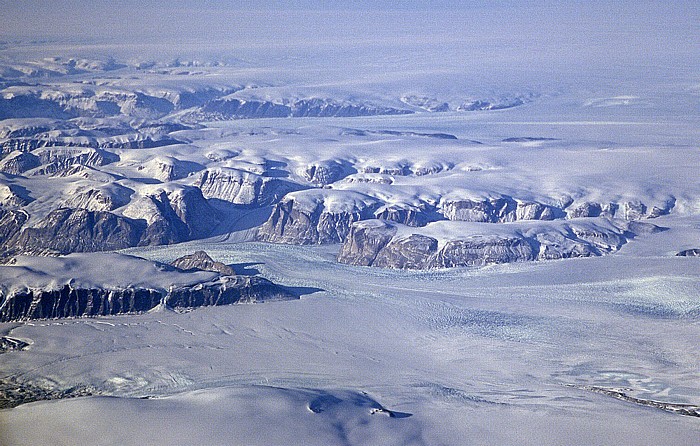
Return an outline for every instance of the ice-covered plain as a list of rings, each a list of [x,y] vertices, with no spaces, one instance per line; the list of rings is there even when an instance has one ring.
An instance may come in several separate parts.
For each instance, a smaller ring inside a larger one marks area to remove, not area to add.
[[[1,7],[7,20],[0,33],[0,378],[0,444],[695,444],[700,436],[700,56],[700,14],[694,2],[527,2],[448,4],[362,2],[342,7],[332,2],[260,3],[254,8],[222,2],[121,2],[117,5],[34,1]]]

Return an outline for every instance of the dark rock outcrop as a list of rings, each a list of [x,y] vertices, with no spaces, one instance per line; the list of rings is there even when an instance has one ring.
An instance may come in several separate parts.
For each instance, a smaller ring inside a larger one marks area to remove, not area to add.
[[[312,99],[302,99],[293,103],[291,107],[291,115],[294,117],[350,117],[384,115],[409,114],[413,111],[386,107],[382,107],[365,104],[357,104],[345,102],[341,102],[330,99],[310,98]]]
[[[197,121],[201,121],[201,118],[220,120],[234,119],[255,118],[274,118],[287,117],[291,116],[291,108],[286,105],[266,101],[231,99],[215,99],[204,105],[199,112],[201,115]]]
[[[689,249],[681,251],[676,254],[676,256],[691,257],[700,257],[700,248],[692,248],[694,249]]]
[[[634,202],[625,202],[622,207],[622,211],[624,216],[627,220],[638,220],[644,217],[647,210],[647,206],[643,203],[636,201]]]
[[[0,162],[0,171],[14,175],[20,175],[27,171],[37,167],[41,164],[39,157],[33,154],[17,151],[11,153]]]
[[[494,198],[472,199],[445,199],[439,206],[440,210],[447,219],[454,221],[462,221],[500,223],[524,220],[551,220],[563,218],[573,219],[578,218],[613,217],[631,221],[652,218],[668,214],[675,205],[675,199],[671,198],[660,207],[654,205],[650,211],[645,204],[640,202],[625,202],[621,205],[615,202],[601,203],[588,201],[576,203],[570,201],[553,206],[533,201],[518,201],[506,195]]]
[[[259,229],[257,236],[258,240],[278,243],[299,244],[327,244],[343,242],[349,233],[351,224],[357,221],[372,218],[379,204],[376,200],[368,196],[354,192],[322,190],[310,190],[308,196],[288,196],[280,202],[276,204],[270,217]],[[303,204],[298,201],[302,200]]]
[[[570,237],[572,238],[586,242],[601,252],[609,252],[619,250],[627,241],[627,234],[622,231],[602,231],[596,228],[586,227],[579,225],[571,225],[571,230],[575,237]]]
[[[653,408],[680,415],[695,417],[700,417],[700,406],[690,404],[686,404],[658,401],[640,398],[632,396],[618,389],[605,388],[597,386],[571,386],[609,396],[619,400],[639,405]]]
[[[141,202],[136,205],[137,208],[142,207],[151,209],[152,214],[148,219],[149,223],[138,242],[139,246],[171,244],[209,236],[219,222],[219,218],[215,210],[211,207],[198,188],[194,187],[184,187],[170,192],[160,191],[142,198]]]
[[[274,300],[289,300],[298,298],[294,294],[264,278],[241,276],[223,276],[212,281],[163,290],[143,288],[106,289],[102,288],[74,288],[69,283],[58,289],[38,289],[24,288],[4,296],[0,308],[0,322],[71,317],[98,316],[143,312],[148,311],[162,304],[174,309],[183,309],[204,306],[213,306]]]
[[[297,298],[292,293],[264,278],[256,276],[222,276],[217,281],[184,287],[174,288],[169,291],[165,299],[165,304],[172,308],[193,308],[201,306],[212,306],[227,305],[235,303],[249,303],[276,300],[289,300]]]
[[[182,187],[167,194],[167,201],[162,196],[163,203],[168,205],[182,222],[187,226],[189,239],[197,239],[206,237],[210,235],[213,229],[219,222],[219,218],[217,213],[202,194],[201,190],[195,187]]]
[[[347,161],[329,160],[325,160],[307,166],[302,175],[310,182],[318,186],[325,186],[340,180],[351,174],[356,173],[356,171]]]
[[[16,235],[7,244],[10,252],[17,253],[41,255],[50,253],[57,254],[67,254],[73,252],[83,252],[113,250],[136,246],[143,231],[143,227],[139,222],[107,212],[78,209],[60,208],[53,211],[35,226],[24,230]],[[15,218],[22,218],[17,214],[13,214]]]
[[[0,207],[0,246],[5,245],[8,241],[18,234],[28,219],[28,215],[26,212],[17,210],[5,210]],[[2,251],[1,247],[0,251]]]
[[[203,171],[200,175],[196,184],[201,190],[205,197],[223,200],[237,205],[263,206],[274,203],[288,193],[303,188],[299,185],[282,179],[230,168],[214,168]]]
[[[589,243],[565,236],[555,231],[550,233],[541,233],[536,235],[535,240],[539,245],[539,249],[538,260],[552,260],[568,258],[600,256],[600,251]]]
[[[13,377],[8,378],[0,378],[0,409],[8,409],[19,405],[37,401],[48,400],[71,398],[85,396],[91,396],[99,394],[98,390],[90,386],[73,386],[68,389],[62,390],[58,390],[46,387],[42,387],[18,381]]]
[[[492,101],[490,100],[469,100],[464,102],[457,107],[457,110],[462,111],[475,111],[498,110],[516,107],[524,104],[530,100],[526,97],[514,97],[512,98],[504,98]]]
[[[436,255],[434,259],[429,265],[436,268],[445,268],[467,266],[481,266],[490,264],[508,263],[535,260],[536,254],[528,241],[518,237],[485,236],[475,235],[463,239],[448,241]]]
[[[182,270],[199,270],[217,272],[223,275],[235,275],[234,269],[227,265],[221,262],[215,261],[204,251],[196,251],[195,253],[181,257],[171,262],[171,265]]]
[[[157,306],[161,302],[163,295],[161,291],[141,288],[127,288],[120,290],[109,290],[98,288],[74,288],[68,284],[57,290],[27,289],[17,291],[5,297],[0,308],[0,322],[37,319],[48,319],[69,317],[111,315],[125,313],[145,312]]]
[[[26,349],[30,344],[19,339],[14,338],[6,336],[2,336],[0,339],[0,353],[11,351],[15,351],[22,350]]]
[[[368,266],[373,264],[378,254],[392,239],[398,230],[395,226],[380,220],[369,220],[359,223],[353,224],[346,241],[342,246],[338,258],[341,262],[355,265]]]
[[[400,238],[393,240],[383,249],[377,255],[373,265],[379,267],[406,269],[424,269],[429,268],[437,252],[438,244],[437,239],[423,235],[417,234],[412,234],[407,237]]]
[[[500,223],[521,220],[551,220],[562,217],[564,213],[559,209],[555,207],[536,202],[523,202],[517,201],[512,198],[503,196],[496,198],[476,200],[468,199],[445,200],[439,207],[446,218],[453,221],[462,221],[479,222]]]
[[[584,202],[577,206],[567,209],[568,217],[571,218],[594,217],[600,216],[603,211],[602,206],[598,203],[588,202]]]
[[[434,210],[416,207],[417,206],[407,206],[393,205],[384,205],[375,211],[374,217],[381,220],[386,220],[404,224],[408,226],[419,227],[424,226],[432,221],[439,220],[441,216]]]
[[[489,233],[457,236],[439,243],[437,239],[421,233],[421,229],[404,227],[400,234],[396,223],[377,220],[367,220],[353,224],[349,234],[338,255],[338,262],[356,265],[403,269],[426,269],[471,266],[528,261],[598,256],[616,251],[631,238],[637,236],[627,226],[636,226],[627,222],[602,219],[598,223],[578,222],[540,226],[514,231],[509,236]],[[460,228],[452,228],[446,232],[458,234]],[[650,231],[649,226],[658,227],[650,224],[642,224],[645,231]],[[438,224],[454,224],[444,222]]]
[[[149,222],[141,215],[120,216],[104,210],[62,207],[51,212],[33,226],[22,229],[28,217],[26,213],[19,211],[6,211],[0,214],[0,246],[6,255],[22,254],[41,255],[66,254],[74,252],[90,252],[115,250],[138,246],[170,244],[209,236],[219,222],[218,214],[209,204],[198,188],[187,186],[167,193],[163,191],[143,198],[136,206],[150,206]],[[72,198],[80,201],[81,206],[85,206],[84,199],[101,198],[76,194]],[[104,202],[104,206],[113,206],[112,202]]]

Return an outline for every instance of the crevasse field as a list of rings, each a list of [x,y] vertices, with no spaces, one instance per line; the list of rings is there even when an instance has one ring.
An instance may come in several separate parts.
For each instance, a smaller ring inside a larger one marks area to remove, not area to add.
[[[1,174],[2,186],[27,192],[35,200],[25,206],[33,224],[94,180],[131,193],[113,212],[130,217],[148,214],[137,199],[159,187],[168,190],[194,185],[198,168],[263,169],[302,185],[305,166],[337,163],[348,170],[339,178],[315,186],[328,210],[374,199],[388,206],[437,206],[453,197],[506,196],[554,205],[563,202],[642,202],[661,211],[642,220],[665,230],[641,232],[597,256],[424,270],[401,270],[338,263],[339,243],[295,245],[260,242],[254,234],[271,215],[272,205],[228,207],[213,236],[170,245],[132,247],[118,252],[166,263],[200,249],[243,274],[259,274],[300,293],[300,300],[198,308],[183,313],[160,307],[142,314],[0,323],[0,334],[29,343],[28,349],[0,353],[0,378],[69,394],[74,388],[93,395],[38,401],[0,410],[0,444],[378,445],[553,444],[698,444],[700,435],[700,258],[675,255],[700,245],[700,11],[695,2],[522,2],[457,4],[361,2],[356,5],[263,2],[259,5],[178,1],[166,6],[150,2],[84,5],[30,1],[27,6],[1,5],[0,59],[4,100],[40,91],[37,97],[71,96],[80,87],[135,91],[161,98],[213,90],[237,100],[285,104],[315,98],[409,112],[400,114],[289,117],[200,115],[186,108],[158,117],[159,122],[198,122],[169,134],[181,143],[159,147],[115,150],[121,161],[93,169],[89,177]],[[469,234],[508,235],[567,230],[571,217],[547,221],[483,222],[436,220],[419,229],[440,242]],[[28,256],[20,261],[32,274],[1,273],[3,290],[32,279],[49,283],[62,273],[41,271],[42,262]],[[118,265],[94,264],[74,279],[94,284],[133,283],[142,277],[110,277],[123,269]],[[36,116],[0,120],[3,130],[68,122],[73,118]],[[69,59],[119,62],[120,69],[59,73]],[[94,124],[99,128],[153,118],[122,109],[112,118]],[[159,178],[162,159],[193,170],[176,178]],[[426,167],[434,175],[397,174],[397,170]],[[11,81],[36,73],[30,86]],[[93,106],[72,98],[76,110]]]

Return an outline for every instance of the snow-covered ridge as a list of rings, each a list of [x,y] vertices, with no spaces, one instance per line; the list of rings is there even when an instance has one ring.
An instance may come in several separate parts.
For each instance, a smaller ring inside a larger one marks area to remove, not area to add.
[[[349,125],[312,127],[291,125],[283,127],[227,124],[186,126],[157,122],[88,118],[68,121],[35,120],[8,120],[5,135],[30,134],[6,139],[8,152],[0,161],[0,169],[6,174],[2,204],[8,209],[24,211],[30,218],[9,218],[4,222],[2,246],[6,256],[22,253],[42,254],[115,249],[138,245],[175,243],[219,234],[231,225],[227,220],[250,211],[272,206],[269,220],[257,228],[258,240],[295,244],[344,243],[353,222],[377,218],[419,228],[443,220],[498,224],[534,220],[557,220],[606,217],[631,221],[656,218],[671,214],[691,215],[700,208],[696,194],[687,188],[690,173],[681,166],[667,172],[655,171],[654,155],[670,162],[667,150],[655,154],[649,148],[597,149],[574,144],[560,138],[536,137],[500,138],[483,143],[442,132],[408,130],[404,123],[396,130],[388,130],[384,121],[379,128],[355,131]],[[128,145],[131,135],[166,142],[152,147]],[[70,226],[84,227],[99,223],[100,230],[81,234]],[[691,160],[698,154],[680,147],[673,150]],[[542,164],[543,156],[559,159],[557,165]],[[423,121],[417,114],[407,122],[419,125]],[[624,165],[628,172],[617,172],[616,165]],[[113,130],[124,135],[104,137]],[[111,147],[106,141],[125,141]]]
[[[481,266],[491,264],[597,256],[615,252],[637,235],[660,232],[664,229],[650,223],[630,222],[602,218],[549,222],[523,222],[504,225],[490,225],[482,223],[434,222],[420,228],[411,227],[379,220],[362,221],[353,224],[338,257],[338,261],[355,265],[384,267],[400,269],[429,269],[465,266]]]
[[[570,220],[607,218],[630,221],[700,213],[700,191],[688,166],[700,162],[697,152],[687,145],[666,146],[662,143],[632,144],[607,131],[608,126],[623,129],[624,135],[660,135],[654,124],[629,121],[625,107],[607,106],[604,98],[625,101],[639,114],[646,94],[576,94],[573,98],[558,90],[539,95],[533,87],[482,88],[447,84],[438,72],[435,85],[422,87],[394,79],[309,84],[253,65],[198,62],[124,62],[113,59],[57,57],[15,61],[0,89],[0,185],[2,208],[0,250],[4,257],[20,254],[53,254],[174,243],[216,236],[246,225],[245,239],[294,244],[345,243],[354,223],[375,218],[419,229],[450,222],[485,223],[496,225],[533,221],[555,221],[551,228]],[[591,122],[590,113],[605,113],[605,117]],[[530,114],[551,119],[537,124]],[[582,134],[568,132],[574,123]]]
[[[74,254],[59,258],[22,256],[14,258],[12,264],[4,266],[0,271],[1,286],[0,321],[9,321],[107,315],[146,312],[160,306],[165,308],[180,309],[205,306],[293,299],[295,294],[259,276],[241,276],[230,274],[228,270],[222,272],[204,271],[198,268],[185,270],[127,255],[110,253],[93,253],[88,254]]]
[[[0,72],[7,81],[0,84],[0,119],[34,118],[45,119],[104,118],[126,116],[132,119],[166,119],[171,122],[194,123],[219,120],[294,117],[351,117],[446,112],[472,112],[509,109],[534,101],[538,96],[531,92],[493,97],[464,94],[462,98],[451,97],[445,103],[429,97],[396,92],[388,96],[374,93],[365,97],[348,90],[299,88],[279,81],[272,82],[262,77],[243,77],[241,68],[218,62],[181,64],[137,63],[118,62],[113,59],[102,61],[92,61],[57,57],[7,66]],[[185,65],[198,68],[194,70],[185,69]]]

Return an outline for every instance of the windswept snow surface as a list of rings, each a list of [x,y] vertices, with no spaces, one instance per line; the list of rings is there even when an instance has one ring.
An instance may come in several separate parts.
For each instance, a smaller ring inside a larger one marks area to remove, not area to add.
[[[585,2],[430,2],[353,2],[353,7],[329,2],[258,2],[247,8],[227,2],[97,2],[32,1],[3,4],[0,50],[0,205],[27,217],[25,227],[34,227],[59,206],[82,207],[148,223],[190,223],[204,239],[168,246],[144,246],[120,253],[72,254],[64,259],[20,257],[0,274],[4,291],[20,285],[53,286],[71,282],[107,286],[142,284],[168,288],[176,274],[153,266],[202,249],[240,274],[261,274],[303,295],[300,301],[202,308],[180,314],[161,307],[147,314],[0,324],[0,396],[25,392],[39,401],[0,410],[0,445],[67,444],[428,444],[696,444],[700,435],[700,336],[700,262],[675,253],[700,247],[700,11],[695,1]],[[458,238],[460,231],[507,234],[531,227],[563,227],[588,206],[599,214],[612,202],[620,212],[614,218],[640,219],[668,229],[635,237],[609,256],[426,271],[404,271],[337,264],[338,246],[273,245],[251,241],[280,200],[294,198],[300,209],[336,215],[388,207],[424,211],[423,229],[443,239]],[[543,222],[443,222],[447,202],[501,199],[559,208],[557,220]],[[175,200],[198,186],[204,194],[189,202]]]

